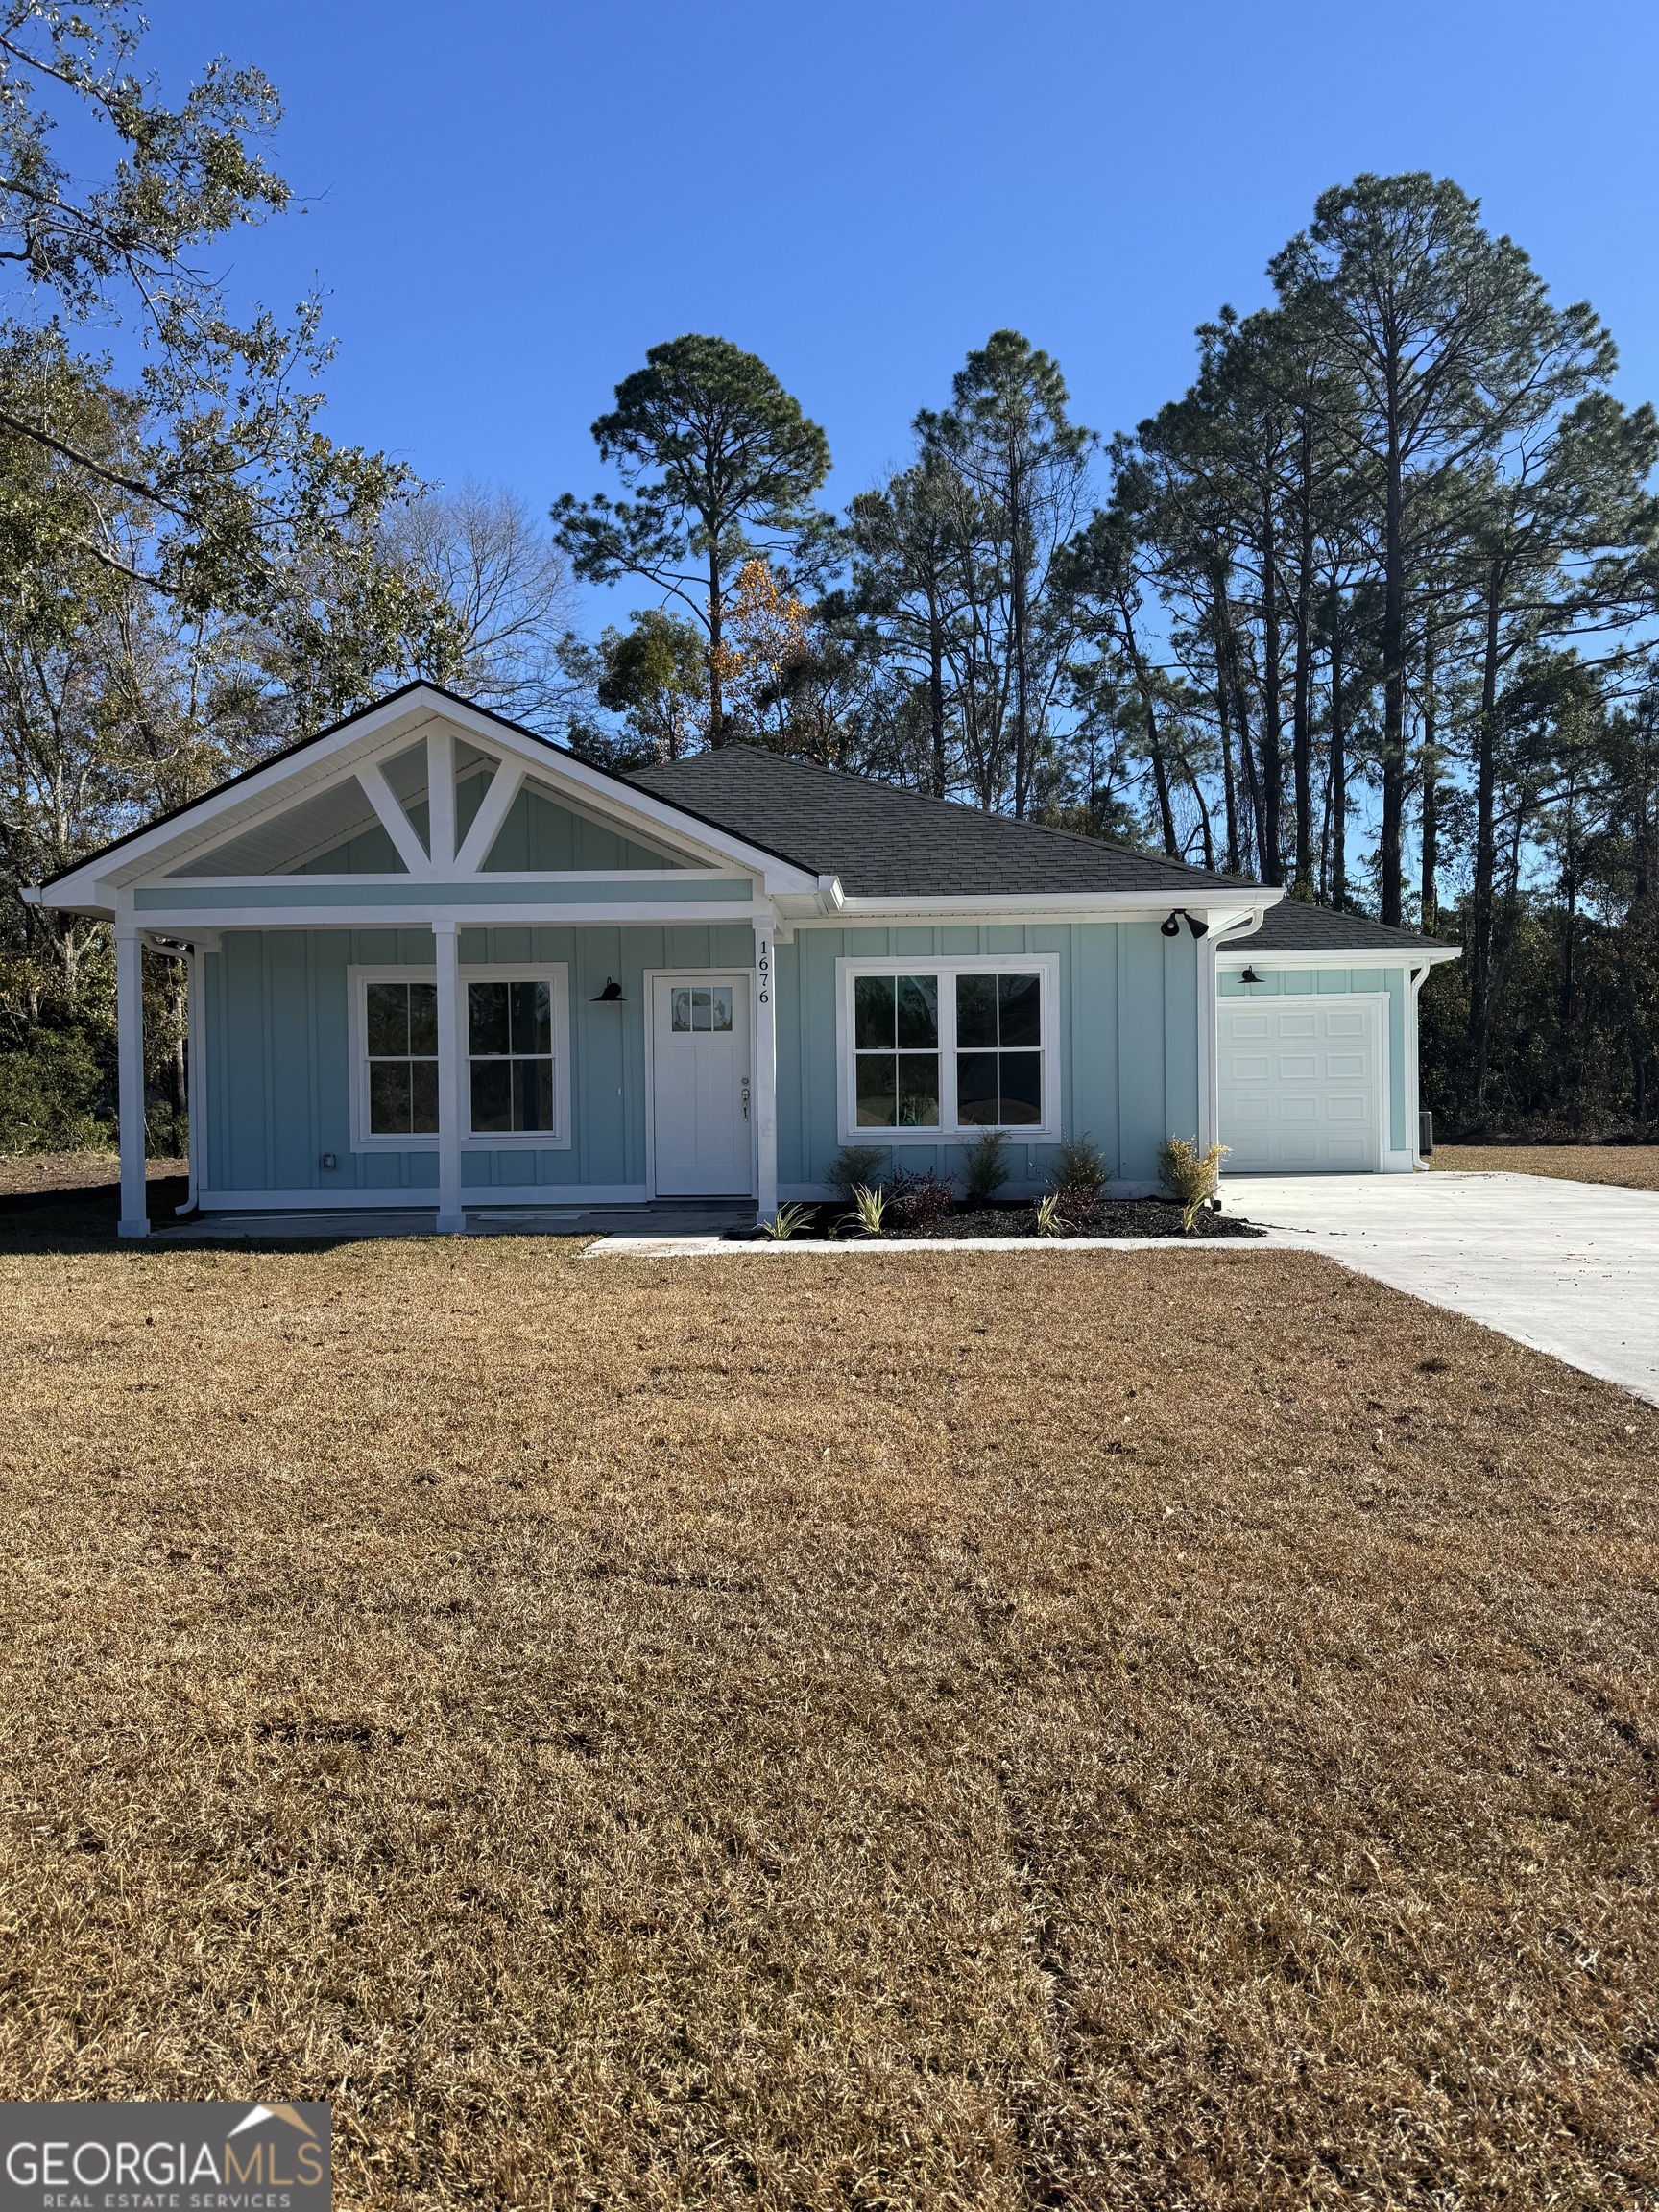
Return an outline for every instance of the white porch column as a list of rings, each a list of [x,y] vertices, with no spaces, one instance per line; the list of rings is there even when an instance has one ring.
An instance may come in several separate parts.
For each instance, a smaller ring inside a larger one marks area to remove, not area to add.
[[[755,921],[755,1045],[756,1066],[753,1091],[756,1118],[757,1212],[762,1220],[774,1220],[778,1208],[776,1082],[776,1004],[773,923]]]
[[[118,924],[115,935],[117,1009],[119,1144],[120,1156],[120,1214],[118,1232],[122,1238],[135,1238],[148,1237],[141,940],[134,926]]]
[[[461,994],[458,975],[458,926],[453,921],[433,923],[436,955],[436,1005],[438,1037],[439,1139],[439,1183],[437,1229],[440,1234],[460,1233],[464,1228],[461,1170],[461,1139],[469,1115],[469,1102],[465,1093],[467,1056],[463,1048]]]

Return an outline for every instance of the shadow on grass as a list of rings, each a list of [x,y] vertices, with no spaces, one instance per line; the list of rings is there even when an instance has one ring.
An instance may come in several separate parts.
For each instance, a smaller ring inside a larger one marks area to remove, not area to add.
[[[132,1250],[204,1249],[323,1251],[357,1239],[335,1237],[253,1237],[244,1234],[194,1238],[187,1244],[135,1242],[124,1246],[117,1234],[120,1209],[119,1186],[107,1184],[0,1195],[0,1253],[68,1254],[106,1252],[118,1247]],[[178,1208],[184,1203],[189,1187],[186,1176],[151,1179],[147,1187],[148,1214],[154,1233],[179,1226]]]

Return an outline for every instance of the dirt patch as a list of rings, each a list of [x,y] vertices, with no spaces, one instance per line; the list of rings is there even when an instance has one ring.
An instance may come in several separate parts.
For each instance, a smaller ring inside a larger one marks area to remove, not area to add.
[[[916,1253],[832,1271],[616,1259],[598,1276],[570,1242],[369,1242],[277,1255],[184,1248],[0,1256],[0,2095],[199,2098],[267,2087],[333,2101],[344,2205],[1103,2207],[1640,2205],[1659,2187],[1659,1415],[1514,1343],[1306,1254]]]
[[[1659,1146],[1469,1146],[1438,1145],[1432,1159],[1433,1167],[1443,1171],[1524,1173],[1659,1191]]]
[[[74,1151],[0,1156],[0,1197],[104,1188],[119,1184],[119,1157],[113,1152]],[[188,1174],[185,1161],[156,1159],[147,1162],[147,1177],[151,1180],[170,1179]]]

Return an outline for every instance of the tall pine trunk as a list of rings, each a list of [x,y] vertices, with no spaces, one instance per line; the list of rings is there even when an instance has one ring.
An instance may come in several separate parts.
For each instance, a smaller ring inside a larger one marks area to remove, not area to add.
[[[1342,611],[1340,593],[1334,585],[1332,593],[1331,713],[1328,812],[1330,817],[1330,901],[1334,911],[1345,911],[1347,898],[1346,854],[1347,783],[1342,651]]]
[[[1030,764],[1028,710],[1027,579],[1027,526],[1023,507],[1023,493],[1017,454],[1010,452],[1009,469],[1011,550],[1016,700],[1015,815],[1022,819],[1028,810]]]
[[[1422,928],[1426,934],[1434,934],[1438,924],[1437,878],[1439,828],[1438,732],[1434,627],[1431,619],[1427,623],[1424,649],[1424,670],[1420,901]]]
[[[947,789],[944,685],[944,631],[937,590],[930,587],[928,592],[929,707],[933,796],[944,799]]]
[[[1261,867],[1265,882],[1281,885],[1284,874],[1281,848],[1283,776],[1281,678],[1281,638],[1279,613],[1276,525],[1269,495],[1263,517],[1262,565],[1263,664],[1262,677],[1263,724],[1261,738],[1262,812]]]
[[[1495,816],[1497,733],[1497,688],[1500,656],[1503,578],[1500,562],[1494,558],[1488,570],[1482,661],[1481,699],[1477,746],[1475,861],[1470,912],[1469,976],[1470,1000],[1468,1027],[1474,1103],[1482,1106],[1490,1060],[1496,859]]]
[[[1388,421],[1385,467],[1383,662],[1383,739],[1382,753],[1382,798],[1379,853],[1381,918],[1385,925],[1399,926],[1401,920],[1402,856],[1405,772],[1405,590],[1402,469],[1398,425],[1398,367],[1391,359],[1388,371]]]
[[[1311,670],[1310,609],[1313,550],[1311,421],[1304,412],[1300,436],[1300,464],[1301,468],[1299,567],[1293,608],[1296,652],[1292,712],[1292,746],[1295,826],[1294,881],[1299,890],[1310,895],[1313,888],[1311,741],[1310,727]]]

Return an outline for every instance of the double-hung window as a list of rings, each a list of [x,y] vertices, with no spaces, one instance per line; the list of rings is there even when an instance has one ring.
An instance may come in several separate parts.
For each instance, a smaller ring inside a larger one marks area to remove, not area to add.
[[[458,973],[462,1142],[472,1146],[567,1148],[570,1142],[567,973],[561,964],[529,969],[462,967]],[[437,988],[432,970],[403,968],[351,971],[353,1143],[357,1150],[434,1149],[445,1110],[440,1082]]]
[[[1046,1142],[1058,1129],[1057,959],[1051,954],[840,961],[841,1132],[843,1141],[936,1142],[995,1128]]]

